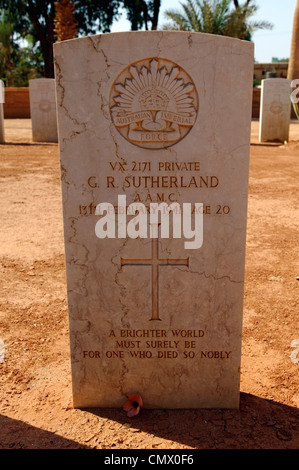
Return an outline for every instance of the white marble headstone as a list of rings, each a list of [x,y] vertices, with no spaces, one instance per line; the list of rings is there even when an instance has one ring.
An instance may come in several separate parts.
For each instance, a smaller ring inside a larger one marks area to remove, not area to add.
[[[259,142],[275,141],[277,140],[283,142],[289,140],[289,130],[291,111],[291,101],[290,97],[291,93],[291,81],[283,78],[270,78],[262,81],[260,111],[259,138]]]
[[[29,80],[30,104],[30,108],[32,127],[32,138],[33,142],[58,142],[56,106],[55,83],[55,79],[42,78],[40,79],[35,79]]]
[[[129,394],[140,393],[146,408],[238,407],[240,370],[249,150],[252,98],[253,44],[230,38],[196,33],[155,31],[103,34],[54,44],[63,202],[73,393],[74,407],[121,407]],[[174,203],[181,209],[168,235],[161,218],[159,232],[150,232],[148,208],[153,204],[164,202],[164,206]],[[195,214],[203,213],[203,241],[201,245],[201,226],[197,225],[194,234]],[[192,211],[192,229],[184,222],[188,206]],[[140,205],[132,217],[133,203]]]

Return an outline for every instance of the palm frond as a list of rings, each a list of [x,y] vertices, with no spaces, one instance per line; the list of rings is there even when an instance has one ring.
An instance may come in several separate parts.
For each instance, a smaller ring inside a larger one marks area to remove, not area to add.
[[[190,27],[187,20],[186,19],[183,14],[182,15],[179,11],[173,10],[168,10],[166,11],[165,12],[165,16],[172,21],[170,22],[172,23],[167,23],[166,28],[166,29],[173,30],[187,31],[191,31]]]
[[[241,39],[250,39],[253,32],[259,29],[272,29],[272,24],[267,21],[250,21],[252,17],[256,12],[258,8],[255,3],[251,3],[247,0],[242,6],[239,2],[234,2],[235,8],[231,9],[231,0],[188,0],[180,3],[183,11],[175,10],[166,10],[165,15],[170,22],[162,28],[167,29],[209,33],[234,37]]]

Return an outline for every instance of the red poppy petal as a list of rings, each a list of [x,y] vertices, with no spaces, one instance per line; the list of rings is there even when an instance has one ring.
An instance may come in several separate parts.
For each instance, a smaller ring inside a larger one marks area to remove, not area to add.
[[[133,408],[134,408],[132,401],[129,401],[123,405],[123,410],[128,411],[132,409]]]
[[[132,402],[137,402],[139,406],[143,407],[143,401],[140,395],[136,394],[133,394],[128,397],[128,399]]]
[[[140,407],[138,406],[137,408],[133,407],[132,409],[127,412],[127,416],[130,417],[132,417],[138,415],[139,411],[140,411]]]

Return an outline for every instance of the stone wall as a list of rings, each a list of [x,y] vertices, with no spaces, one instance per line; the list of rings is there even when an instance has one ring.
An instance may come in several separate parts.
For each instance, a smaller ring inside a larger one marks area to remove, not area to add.
[[[21,87],[19,88],[5,88],[4,118],[30,118],[30,110],[29,87]],[[253,88],[252,113],[252,118],[259,118],[260,100],[261,88]],[[296,116],[292,107],[291,119],[296,119]]]

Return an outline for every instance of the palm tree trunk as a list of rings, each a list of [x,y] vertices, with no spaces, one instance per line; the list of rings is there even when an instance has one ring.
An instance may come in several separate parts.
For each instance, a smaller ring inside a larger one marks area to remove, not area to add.
[[[152,23],[152,30],[157,30],[159,14],[159,12],[161,5],[161,1],[159,0],[154,0],[154,9]]]
[[[299,0],[297,2],[295,9],[293,25],[292,41],[291,46],[291,51],[287,78],[291,80],[299,79]]]

